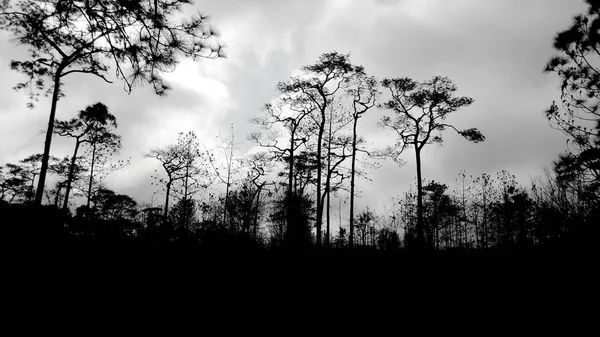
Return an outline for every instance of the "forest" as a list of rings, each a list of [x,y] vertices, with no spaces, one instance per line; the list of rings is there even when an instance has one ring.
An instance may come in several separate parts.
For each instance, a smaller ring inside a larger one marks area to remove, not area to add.
[[[248,114],[252,132],[238,135],[234,126],[222,132],[215,146],[207,146],[193,127],[179,132],[175,141],[166,146],[153,146],[139,156],[160,166],[149,178],[153,194],[140,201],[104,183],[124,170],[133,160],[118,156],[126,146],[118,127],[121,123],[101,97],[80,107],[75,117],[65,120],[57,113],[62,103],[70,99],[66,78],[76,77],[121,85],[128,94],[145,85],[168,103],[171,88],[163,76],[175,70],[182,59],[192,59],[210,66],[215,59],[227,59],[227,50],[236,46],[222,44],[207,15],[187,16],[187,0],[118,0],[112,1],[0,0],[0,29],[19,42],[13,47],[25,51],[24,58],[11,61],[10,68],[22,78],[7,95],[27,95],[30,108],[40,103],[40,97],[49,97],[48,119],[43,150],[12,162],[0,163],[0,228],[4,244],[39,249],[94,253],[107,251],[152,254],[180,254],[189,257],[267,255],[329,255],[391,257],[429,255],[483,256],[588,252],[595,246],[600,208],[600,0],[586,0],[587,11],[573,18],[571,25],[555,33],[554,52],[539,69],[560,80],[560,101],[548,102],[548,110],[538,112],[552,130],[568,138],[564,148],[529,185],[520,184],[508,169],[475,176],[463,169],[453,181],[434,181],[422,173],[427,164],[421,154],[441,145],[450,134],[461,137],[465,152],[489,140],[477,126],[453,122],[453,118],[474,103],[474,98],[458,94],[458,85],[451,78],[434,74],[423,80],[401,77],[375,78],[362,66],[351,61],[351,54],[324,50],[311,64],[301,65],[294,76],[279,78],[273,98],[260,110]],[[393,162],[400,168],[414,162],[416,171],[408,173],[415,179],[412,187],[382,205],[357,205],[362,191],[359,182],[378,180],[377,169],[383,162]],[[376,127],[395,135],[385,143],[375,145],[361,133],[368,121],[376,119]],[[56,139],[70,143],[70,155],[60,156],[51,150]],[[244,154],[236,149],[242,141],[253,148]],[[0,133],[0,142],[11,142]]]

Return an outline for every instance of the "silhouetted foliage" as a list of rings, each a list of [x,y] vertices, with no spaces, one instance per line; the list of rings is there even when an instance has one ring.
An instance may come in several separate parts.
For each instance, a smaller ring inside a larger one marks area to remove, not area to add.
[[[57,121],[54,132],[61,136],[75,138],[75,145],[73,155],[72,155],[66,182],[63,210],[67,211],[71,188],[75,175],[75,171],[77,167],[78,151],[81,145],[86,143],[95,148],[100,143],[106,143],[108,140],[112,142],[118,142],[115,136],[106,136],[112,132],[112,129],[117,127],[116,119],[113,115],[109,113],[107,107],[101,103],[96,103],[79,112],[76,118],[66,121]]]
[[[31,192],[30,185],[27,183],[30,179],[25,171],[20,166],[8,163],[0,177],[0,199],[10,205],[15,200],[23,201],[27,196],[28,192]]]
[[[87,202],[86,206],[89,211],[91,201],[95,196],[97,189],[105,178],[111,173],[124,167],[129,163],[119,159],[115,164],[111,158],[121,150],[121,137],[113,132],[113,128],[116,128],[116,121],[114,120],[105,126],[91,129],[90,136],[88,143],[89,146],[82,157],[85,164],[89,169],[89,177],[87,180],[87,188],[82,189],[87,198]]]
[[[282,244],[287,247],[295,249],[307,248],[310,244],[312,240],[311,229],[314,220],[313,213],[314,209],[313,203],[310,199],[303,195],[294,194],[290,197],[287,193],[283,198],[275,201],[275,210],[271,217],[276,226],[274,229],[276,232],[274,238],[276,246]]]
[[[559,53],[547,62],[545,71],[556,73],[561,79],[561,110],[554,101],[545,113],[551,127],[560,130],[569,137],[568,142],[569,148],[567,153],[560,156],[555,165],[555,169],[560,179],[566,182],[573,182],[578,179],[585,179],[591,193],[595,193],[596,197],[600,197],[600,88],[598,84],[600,80],[600,68],[598,64],[600,60],[600,8],[597,1],[587,0],[588,9],[587,13],[575,16],[571,27],[557,34],[554,41],[554,47]]]
[[[168,89],[160,74],[173,70],[180,56],[213,58],[221,56],[220,46],[210,44],[214,34],[204,16],[177,24],[178,12],[191,1],[26,1],[11,2],[0,0],[0,28],[16,34],[19,42],[29,47],[29,60],[12,62],[12,67],[29,77],[15,88],[29,90],[34,100],[39,89],[53,95],[48,132],[75,139],[73,154],[60,160],[49,156],[50,141],[47,137],[45,152],[0,167],[0,241],[19,254],[30,250],[37,260],[62,248],[68,257],[86,254],[137,257],[126,262],[134,266],[143,257],[152,263],[166,256],[168,263],[181,259],[192,269],[220,257],[231,256],[257,266],[249,259],[267,253],[287,258],[284,264],[296,266],[294,255],[315,256],[330,268],[329,256],[350,258],[350,269],[362,271],[358,257],[455,256],[471,257],[508,254],[569,253],[589,252],[595,250],[599,216],[600,125],[598,95],[600,44],[600,2],[588,0],[589,13],[575,17],[572,27],[556,36],[555,47],[561,54],[549,60],[546,70],[561,76],[563,112],[555,104],[545,113],[551,125],[570,136],[568,152],[525,187],[508,170],[473,177],[461,170],[454,183],[424,180],[421,171],[421,151],[426,144],[442,143],[442,132],[449,128],[470,142],[479,143],[486,139],[476,127],[462,130],[447,122],[447,116],[473,103],[473,98],[456,96],[457,86],[446,77],[437,76],[421,83],[405,77],[379,81],[349,61],[349,54],[323,53],[314,64],[301,67],[298,75],[277,84],[278,96],[252,121],[261,128],[247,136],[256,146],[237,158],[234,134],[209,151],[194,131],[179,134],[175,143],[149,151],[145,156],[156,159],[164,171],[153,173],[153,183],[165,194],[162,206],[153,199],[139,203],[132,196],[119,193],[118,181],[105,181],[110,173],[130,163],[112,158],[121,150],[121,137],[113,133],[117,120],[103,103],[92,104],[68,121],[54,121],[57,101],[63,94],[61,79],[72,73],[90,73],[104,79],[111,64],[129,93],[138,84],[150,83],[159,96]],[[415,151],[417,184],[377,209],[369,199],[355,215],[356,177],[368,178],[365,168],[374,166],[373,152],[403,165],[402,153],[411,146]],[[380,94],[378,84],[387,89],[385,102],[379,106],[392,112],[378,123],[396,132],[396,144],[374,152],[359,131],[359,122],[375,106]],[[68,202],[84,201],[71,215]],[[46,170],[54,187],[44,191]],[[54,85],[47,88],[43,79],[51,79]],[[40,205],[43,192],[49,205]],[[331,197],[337,199],[337,210],[331,204]],[[240,286],[251,291],[243,279]],[[222,186],[210,186],[217,179]],[[403,264],[385,266],[390,270]]]
[[[358,74],[364,74],[364,68],[350,63],[349,56],[335,52],[321,54],[317,63],[301,67],[304,74],[300,76],[292,77],[289,82],[280,82],[277,87],[292,110],[301,111],[311,113],[313,122],[317,131],[316,138],[316,154],[320,163],[323,158],[323,144],[325,131],[327,123],[327,110],[341,88],[347,87],[351,79]],[[316,204],[317,213],[316,218],[316,240],[317,246],[321,246],[322,234],[322,221],[324,206],[322,195],[322,189],[323,165],[318,164],[316,175],[316,191],[317,195]]]
[[[35,154],[18,161],[18,164],[7,163],[5,167],[0,167],[0,200],[9,204],[15,201],[24,202],[31,202],[35,194],[35,178],[39,175],[42,156],[41,154]],[[59,163],[57,158],[50,157],[52,168]]]
[[[172,193],[180,199],[187,200],[192,199],[195,194],[204,189],[213,182],[208,173],[208,154],[201,151],[197,137],[194,132],[179,133],[176,144],[168,146],[162,149],[157,149],[151,150],[147,157],[159,160],[166,174],[166,179],[157,175],[153,177],[157,185],[164,187],[165,193],[165,199],[163,216],[165,221],[169,213],[169,204]]]
[[[368,77],[364,74],[360,74],[354,78],[355,86],[348,89],[348,93],[352,98],[352,118],[353,122],[352,143],[351,173],[350,206],[350,213],[349,240],[351,247],[354,243],[354,207],[355,187],[356,165],[356,157],[360,140],[357,133],[358,121],[366,112],[375,106],[378,93],[377,82],[374,77]]]
[[[173,226],[175,230],[179,230],[194,231],[198,227],[199,223],[197,218],[196,213],[198,209],[196,203],[194,199],[187,198],[182,198],[170,209],[169,214],[169,223]]]
[[[69,180],[73,183],[78,183],[82,179],[84,174],[89,170],[82,164],[75,162],[74,166],[72,159],[67,156],[61,160],[51,157],[51,162],[49,166],[49,172],[57,176],[58,180],[55,185],[54,189],[48,190],[45,193],[47,194],[48,202],[55,205],[55,207],[59,207],[59,204],[64,196],[61,194],[63,189],[65,189]],[[63,212],[67,209],[63,208]]]
[[[105,220],[121,220],[134,221],[138,213],[137,206],[137,202],[129,196],[121,194],[117,194],[113,191],[105,188],[100,188],[93,198],[94,205],[93,207],[88,215],[89,218],[93,218]]]
[[[39,91],[47,90],[47,95],[52,91],[52,101],[39,181],[35,202],[39,205],[42,200],[58,98],[63,95],[61,78],[74,73],[92,74],[110,83],[106,76],[112,63],[116,77],[122,80],[126,91],[131,92],[135,86],[145,83],[151,84],[158,95],[163,95],[169,88],[162,78],[162,74],[173,70],[181,57],[200,58],[215,58],[223,55],[221,46],[214,41],[214,31],[207,23],[208,17],[199,15],[185,21],[175,20],[184,6],[192,2],[186,0],[124,1],[101,2],[49,0],[25,0],[14,2],[4,2],[0,9],[0,29],[11,32],[21,44],[27,46],[29,55],[26,61],[11,61],[11,68],[28,76],[27,82],[16,84],[15,89],[28,90],[31,102],[39,96]],[[54,83],[50,86],[45,85],[47,78]]]
[[[452,125],[445,122],[448,115],[472,104],[474,99],[467,97],[455,97],[457,86],[447,77],[435,76],[430,81],[418,82],[408,78],[383,79],[382,85],[389,90],[391,99],[382,106],[394,112],[394,117],[385,116],[381,121],[382,126],[393,129],[396,133],[399,140],[393,147],[389,147],[388,155],[396,160],[405,149],[413,147],[415,151],[417,171],[417,212],[416,239],[424,248],[427,243],[423,215],[423,193],[421,171],[421,153],[424,145],[434,143],[442,143],[443,139],[440,133],[449,127],[468,140],[477,143],[486,139],[477,129],[459,130]]]

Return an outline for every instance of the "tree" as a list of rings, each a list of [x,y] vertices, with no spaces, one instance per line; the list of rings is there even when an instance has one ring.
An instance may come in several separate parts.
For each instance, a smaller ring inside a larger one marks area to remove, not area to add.
[[[600,2],[593,0],[586,0],[588,7],[587,13],[575,16],[571,27],[557,34],[554,41],[554,48],[560,53],[551,58],[546,65],[545,72],[554,72],[561,78],[561,95],[562,111],[554,101],[551,106],[545,113],[551,127],[561,131],[568,136],[569,151],[556,162],[555,169],[559,177],[566,181],[572,181],[577,177],[582,177],[593,189],[597,197],[600,192],[600,68],[597,63],[600,59]]]
[[[349,55],[340,54],[336,52],[322,54],[316,64],[301,67],[303,75],[294,77],[288,82],[280,82],[277,87],[284,96],[300,98],[295,101],[297,109],[313,112],[317,115],[314,119],[318,130],[317,135],[317,157],[320,163],[323,158],[323,144],[324,134],[327,122],[327,110],[339,90],[355,75],[364,72],[361,66],[352,65],[349,60]],[[322,218],[324,206],[322,199],[322,165],[318,165],[316,187],[317,191],[317,214],[316,218],[317,246],[321,245]]]
[[[341,170],[341,164],[352,155],[345,151],[350,147],[351,141],[351,137],[343,136],[333,137],[332,126],[330,122],[328,139],[326,140],[327,150],[327,160],[326,158],[327,167],[325,173],[325,188],[320,201],[326,206],[326,231],[325,244],[329,246],[331,237],[330,228],[331,219],[330,215],[331,203],[331,192],[335,192],[340,189],[346,176]],[[336,150],[341,152],[336,152]]]
[[[424,199],[424,211],[427,215],[426,238],[428,246],[436,248],[439,248],[440,239],[440,232],[446,227],[450,227],[446,220],[451,216],[457,213],[457,208],[452,201],[450,197],[446,192],[449,187],[445,184],[438,183],[434,181],[431,181],[423,187]],[[460,239],[460,228],[458,228],[457,235]]]
[[[16,199],[25,198],[29,190],[30,192],[28,181],[30,179],[25,171],[21,166],[9,163],[4,168],[4,172],[0,181],[0,199],[10,204]],[[4,199],[8,197],[8,201]]]
[[[145,156],[159,160],[167,176],[166,179],[157,176],[153,176],[157,181],[158,184],[164,185],[165,193],[165,198],[163,214],[163,219],[165,222],[168,214],[171,186],[178,176],[174,175],[183,168],[182,162],[178,156],[177,150],[174,145],[170,145],[163,149],[153,149]]]
[[[58,176],[58,180],[55,185],[54,189],[47,191],[49,203],[53,203],[55,207],[59,208],[59,201],[61,197],[62,188],[66,188],[67,181],[71,181],[72,184],[80,181],[87,170],[88,169],[81,164],[76,163],[73,165],[72,160],[67,156],[61,160],[51,157],[52,162],[49,166],[48,171]],[[54,201],[51,200],[53,196]]]
[[[364,247],[368,245],[367,237],[371,231],[374,227],[373,223],[375,219],[374,213],[367,207],[367,209],[359,214],[356,220],[356,228],[358,236],[360,240],[360,244]],[[352,242],[351,245],[352,247]]]
[[[545,168],[543,177],[537,177],[532,183],[531,193],[535,206],[535,211],[534,230],[536,238],[538,244],[544,244],[554,242],[563,238],[576,227],[575,225],[582,222],[583,216],[589,210],[585,207],[584,194],[581,188],[576,188],[571,184],[564,184],[562,180],[550,168]]]
[[[207,170],[205,166],[204,155],[200,150],[199,144],[195,132],[179,133],[176,145],[170,145],[163,149],[157,149],[151,150],[147,157],[156,159],[160,161],[167,176],[166,179],[155,175],[156,183],[164,186],[165,192],[165,199],[163,216],[163,220],[167,220],[169,209],[169,203],[171,192],[176,193],[181,197],[180,199],[188,200],[201,189],[205,188],[211,183],[206,181],[207,177]],[[175,183],[181,183],[180,189],[176,188]],[[190,203],[184,203],[181,205],[187,205]]]
[[[266,104],[263,110],[264,115],[252,117],[252,122],[260,126],[262,130],[253,131],[248,135],[248,139],[269,151],[273,161],[284,161],[288,163],[288,167],[287,200],[292,200],[295,194],[294,173],[297,167],[296,160],[296,153],[301,147],[306,145],[308,139],[306,135],[308,130],[302,121],[310,115],[311,110],[299,104],[305,98],[299,97],[280,97],[276,105],[270,104]],[[287,215],[287,227],[292,226],[294,212],[290,209],[282,213]],[[284,137],[284,131],[290,136],[286,141],[287,145],[280,145],[280,138]],[[292,203],[286,202],[283,204],[292,207]],[[289,107],[289,110],[284,110],[283,107]]]
[[[397,232],[392,229],[388,228],[383,228],[378,232],[377,239],[377,245],[380,250],[385,251],[397,251],[401,246],[400,238]]]
[[[5,184],[7,179],[4,172],[4,167],[0,166],[0,206],[5,203],[4,198],[6,191],[6,186]]]
[[[176,149],[181,162],[181,170],[175,173],[175,181],[178,181],[180,186],[175,186],[173,192],[183,200],[182,207],[193,207],[195,212],[195,203],[186,201],[193,199],[194,195],[200,191],[205,189],[212,183],[212,179],[209,175],[208,168],[208,160],[205,159],[210,155],[201,150],[197,135],[192,131],[184,134],[180,132],[177,142]],[[184,224],[186,228],[190,226],[191,218],[187,220],[184,219]],[[188,215],[189,211],[183,213]]]
[[[207,150],[206,155],[216,176],[226,187],[225,198],[223,210],[223,224],[227,223],[227,217],[230,188],[232,184],[232,176],[236,170],[234,163],[235,161],[233,155],[234,154],[235,138],[233,123],[230,129],[230,139],[224,139],[219,136],[220,143],[218,147],[220,151],[225,157],[225,165],[226,177],[222,176],[218,167],[212,155]]]
[[[489,174],[484,174],[480,177],[476,178],[474,182],[478,198],[477,205],[481,210],[481,221],[479,221],[479,228],[476,227],[476,239],[478,248],[488,248],[490,232],[489,227],[489,219],[491,199],[491,192],[493,181]]]
[[[35,154],[29,156],[26,158],[19,161],[22,170],[25,176],[29,178],[31,182],[30,189],[27,194],[27,201],[31,201],[32,198],[35,193],[34,185],[36,176],[39,175],[42,156],[42,154]],[[55,160],[57,158],[50,158]]]
[[[94,198],[94,208],[98,217],[105,220],[125,220],[132,221],[138,213],[137,208],[137,203],[134,199],[127,195],[122,194],[118,194],[111,190],[104,188],[100,188]]]
[[[331,235],[331,193],[343,188],[343,181],[349,177],[342,165],[346,159],[351,158],[351,153],[352,137],[345,132],[346,127],[352,122],[351,113],[344,107],[341,97],[334,103],[328,105],[329,113],[327,117],[327,127],[324,139],[324,146],[326,150],[324,170],[325,176],[325,180],[323,193],[319,196],[325,209],[326,227],[325,244],[329,246]],[[314,166],[316,168],[319,164],[318,159]]]
[[[460,171],[456,180],[459,185],[459,191],[455,192],[456,197],[457,196],[458,201],[457,203],[460,209],[459,222],[457,230],[459,239],[459,247],[467,247],[469,243],[469,232],[468,227],[471,220],[467,213],[467,209],[468,207],[467,203],[473,182],[472,177],[467,178],[465,171]],[[461,241],[461,238],[464,238],[464,241]]]
[[[445,77],[435,76],[430,81],[418,82],[408,78],[383,79],[382,85],[390,91],[391,99],[384,103],[383,107],[393,111],[396,118],[385,116],[381,121],[382,126],[392,129],[397,133],[398,141],[390,154],[394,157],[398,157],[405,149],[413,147],[415,151],[417,174],[417,212],[416,239],[419,246],[425,247],[425,227],[423,221],[423,192],[421,168],[421,154],[423,147],[427,144],[435,143],[442,144],[442,139],[440,132],[449,127],[469,141],[476,143],[486,140],[484,136],[475,128],[459,130],[452,125],[444,122],[449,114],[454,112],[473,103],[473,99],[468,97],[455,97],[456,87],[451,80]]]
[[[28,90],[32,101],[39,96],[39,92],[47,89],[46,95],[52,92],[50,113],[41,168],[35,202],[39,205],[42,199],[58,100],[63,94],[62,79],[68,75],[78,73],[94,75],[110,83],[106,76],[111,63],[114,67],[116,77],[124,82],[124,88],[129,94],[137,84],[150,83],[157,95],[163,95],[169,88],[162,78],[162,73],[172,71],[178,63],[179,57],[202,58],[215,58],[222,55],[222,47],[214,42],[215,31],[208,25],[206,16],[198,15],[187,20],[176,20],[185,5],[190,4],[190,0],[163,0],[145,1],[139,0],[93,1],[31,0],[0,2],[0,29],[8,31],[15,35],[20,44],[27,46],[29,54],[27,60],[11,62],[11,67],[29,77],[25,82],[17,84],[16,89]],[[50,86],[45,85],[47,78],[53,82]]]
[[[255,206],[253,224],[253,237],[256,241],[258,232],[258,222],[261,211],[261,194],[266,185],[273,185],[274,182],[268,183],[264,178],[268,172],[272,169],[273,165],[269,155],[263,151],[250,156],[249,161],[251,166],[246,179],[250,183],[254,186],[255,193],[253,197]]]
[[[128,164],[120,161],[116,164],[111,164],[111,160],[112,156],[120,151],[121,147],[121,137],[112,132],[112,128],[117,126],[115,121],[99,128],[91,128],[87,142],[90,147],[83,158],[89,162],[89,176],[87,190],[86,194],[87,198],[86,209],[89,210],[91,201],[94,197],[94,193],[93,189],[94,183],[99,185],[103,179],[107,177],[109,173],[123,167]]]
[[[107,107],[101,103],[97,103],[89,106],[84,110],[79,111],[78,116],[67,121],[57,121],[54,132],[59,135],[65,137],[70,137],[75,139],[75,145],[74,150],[69,167],[66,183],[65,193],[63,206],[63,210],[66,211],[68,206],[69,197],[76,167],[78,151],[81,145],[87,143],[93,146],[102,139],[99,135],[111,132],[111,129],[117,127],[115,116],[109,113]]]
[[[197,204],[194,199],[186,199],[182,198],[177,202],[169,212],[169,217],[170,223],[174,225],[175,229],[182,230],[182,231],[195,229],[198,224],[198,219],[196,218]]]
[[[312,215],[314,211],[313,201],[309,199],[306,195],[297,194],[295,193],[290,196],[286,193],[283,197],[275,201],[275,210],[272,216],[272,220],[276,223],[280,224],[279,228],[284,230],[279,233],[283,238],[284,242],[291,247],[296,248],[303,248],[311,242],[311,221],[315,219]]]
[[[5,168],[0,167],[0,175],[3,169],[5,172],[0,180],[0,200],[3,200],[6,195],[10,194],[9,204],[15,200],[15,199],[23,201],[31,202],[35,190],[34,187],[35,179],[39,174],[42,155],[40,154],[33,154],[19,161],[18,164],[7,163]],[[51,157],[53,163],[57,161],[57,158]]]
[[[227,213],[229,216],[230,227],[234,229],[234,232],[240,232],[249,236],[254,228],[253,236],[256,237],[256,226],[255,222],[260,212],[260,208],[255,205],[255,199],[258,193],[256,186],[248,179],[246,179],[239,188],[230,192],[229,201],[227,205],[228,209]]]
[[[358,120],[369,110],[375,106],[377,94],[377,83],[374,77],[368,77],[361,73],[355,80],[356,82],[356,87],[349,89],[348,93],[352,98],[352,116],[353,122],[352,145],[351,179],[350,202],[350,215],[349,238],[350,246],[352,247],[354,243],[354,206],[355,186],[356,164],[356,155],[358,150],[357,146],[359,141],[357,132]]]
[[[162,211],[160,207],[153,207],[152,206],[141,209],[142,219],[142,223],[146,226],[146,230],[147,229],[153,230],[158,224],[162,216],[162,214],[161,216]]]

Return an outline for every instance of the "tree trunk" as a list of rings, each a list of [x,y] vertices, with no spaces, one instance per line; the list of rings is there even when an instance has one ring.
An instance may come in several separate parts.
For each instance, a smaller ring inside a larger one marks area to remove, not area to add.
[[[460,229],[465,231],[463,231],[464,237],[464,241],[462,244],[462,248],[466,248],[468,239],[468,229],[466,207],[465,186],[465,180],[464,182],[465,177],[463,175],[462,186],[462,196],[461,194],[462,200],[461,199],[462,205],[462,209],[463,217],[462,221],[464,221],[464,228]]]
[[[331,167],[331,155],[332,157],[331,149],[332,137],[333,139],[332,125],[333,115],[330,116],[329,127],[328,152],[327,165],[327,172],[326,191],[327,195],[326,206],[327,207],[326,212],[326,245],[329,246],[330,244],[330,206],[331,184],[331,174],[332,176]]]
[[[225,226],[226,222],[227,216],[227,211],[229,199],[230,180],[229,173],[228,174],[228,175],[226,187],[226,192],[224,204],[223,219],[223,223]]]
[[[326,208],[326,220],[327,222],[326,227],[327,225],[326,232],[326,241],[325,243],[328,247],[330,244],[330,191],[329,189],[327,193]]]
[[[317,197],[321,204],[323,209],[322,213],[324,213],[324,207],[326,199],[327,195],[328,197],[328,191],[329,193],[327,186],[329,178],[329,172],[327,172],[326,180],[325,185],[325,192],[324,190],[322,196],[317,196]]]
[[[33,175],[31,185],[31,193],[28,194],[28,202],[31,202],[33,192],[34,188],[35,178],[37,174],[33,173]]]
[[[423,218],[423,195],[422,186],[421,165],[420,148],[415,144],[416,163],[417,173],[417,224],[416,228],[417,234],[417,240],[418,248],[425,248],[425,234]]]
[[[357,135],[357,122],[358,120],[355,116],[353,127],[352,155],[351,170],[351,177],[350,200],[350,218],[349,239],[349,243],[351,249],[354,244],[354,205],[355,183],[355,167],[356,157]]]
[[[189,169],[189,162],[186,166],[186,170],[184,182],[184,187],[183,208],[183,215],[184,219],[183,220],[183,224],[184,228],[188,228],[188,210],[189,212],[188,205],[188,189]],[[189,156],[189,152],[188,151],[188,156]],[[189,157],[188,158],[189,161]]]
[[[42,201],[45,184],[46,175],[49,163],[50,151],[56,112],[58,97],[59,99],[60,85],[60,78],[62,71],[64,68],[63,64],[61,63],[56,71],[54,81],[54,86],[52,98],[51,109],[49,118],[48,127],[46,132],[44,149],[38,183],[38,187],[36,191],[35,205],[41,205]]]
[[[60,182],[57,185],[57,190],[56,192],[54,204],[56,208],[58,208],[60,196],[60,193],[62,189]]]
[[[227,210],[229,198],[230,181],[233,151],[233,144],[234,140],[232,135],[232,140],[230,148],[230,154],[228,164],[227,181],[226,188],[225,205],[224,210],[223,219],[224,225],[226,222]],[[233,131],[232,129],[232,133],[233,135]]]
[[[485,188],[487,184],[485,184],[483,188],[483,220],[482,225],[483,229],[482,238],[482,248],[487,248],[488,242],[488,233],[487,228],[488,224],[487,213],[487,207],[486,192],[487,194],[486,188]]]
[[[325,102],[321,110],[321,123],[319,124],[319,128],[317,150],[317,211],[316,228],[317,236],[316,241],[317,247],[321,247],[322,225],[323,203],[320,198],[321,194],[322,172],[322,164],[321,160],[322,156],[322,143],[325,126],[326,117],[325,116],[326,103]]]
[[[288,175],[288,187],[286,204],[287,228],[286,232],[289,236],[293,228],[293,218],[292,211],[293,207],[292,202],[293,202],[292,198],[293,192],[292,188],[293,182],[294,153],[295,135],[295,129],[292,127],[291,133],[290,148],[289,177]],[[280,234],[283,235],[283,233]]]
[[[88,192],[86,208],[86,214],[89,219],[90,205],[91,198],[93,179],[94,169],[96,153],[96,145],[94,142],[92,149],[92,159],[90,171],[90,177],[88,187]]]
[[[166,222],[168,214],[170,192],[172,181],[170,180],[166,185],[166,193],[164,210],[163,215],[163,221]]]
[[[68,208],[68,203],[74,172],[78,149],[80,145],[80,143],[79,139],[76,139],[76,143],[73,155],[71,161],[68,174],[67,183],[65,191],[65,194],[63,206],[62,210],[66,212]]]
[[[257,186],[256,204],[256,208],[254,216],[253,227],[253,237],[255,241],[257,238],[258,218],[260,206],[260,196],[262,188],[262,186],[258,187]]]

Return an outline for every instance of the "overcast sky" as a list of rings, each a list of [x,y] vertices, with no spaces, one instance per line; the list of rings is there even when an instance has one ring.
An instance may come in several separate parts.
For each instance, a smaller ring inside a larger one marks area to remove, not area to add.
[[[66,97],[58,102],[57,119],[69,119],[86,106],[99,101],[104,102],[119,121],[118,133],[123,137],[123,157],[131,157],[132,164],[109,179],[108,186],[118,192],[129,194],[139,202],[151,201],[150,174],[158,167],[156,162],[143,156],[151,149],[174,142],[178,132],[196,131],[209,147],[219,132],[227,132],[233,122],[240,156],[250,150],[252,144],[244,142],[247,133],[254,128],[247,119],[276,96],[275,83],[287,79],[301,66],[315,63],[321,53],[333,51],[351,54],[351,62],[365,66],[366,71],[380,79],[387,77],[408,77],[424,81],[435,75],[447,76],[457,84],[459,95],[473,97],[476,102],[448,119],[459,128],[478,127],[488,139],[484,143],[472,144],[448,131],[443,146],[429,145],[423,152],[423,178],[453,184],[460,170],[466,170],[468,175],[494,174],[503,168],[516,175],[519,182],[528,183],[531,177],[541,173],[543,165],[549,165],[565,147],[565,137],[549,127],[542,112],[555,100],[559,100],[559,80],[555,75],[542,73],[546,61],[553,55],[552,42],[556,33],[568,27],[574,15],[585,10],[583,0],[219,0],[215,1],[196,1],[196,7],[213,18],[211,22],[220,32],[227,47],[228,58],[219,60],[185,61],[167,78],[174,90],[165,97],[154,97],[150,87],[142,87],[127,96],[120,83],[108,84],[96,78],[83,75],[70,75],[65,82]],[[49,101],[42,99],[33,110],[26,109],[27,97],[10,89],[23,77],[9,68],[9,61],[24,56],[24,50],[10,41],[11,37],[2,31],[0,40],[0,164],[17,161],[33,153],[41,153],[50,105]],[[379,210],[384,202],[408,189],[414,183],[415,169],[412,151],[404,156],[407,164],[401,167],[389,162],[371,173],[372,183],[361,182],[362,197],[359,201],[358,210],[368,204]],[[359,130],[371,144],[393,143],[393,134],[378,128],[375,123],[385,111],[374,110],[362,122]],[[54,137],[51,154],[60,157],[72,153],[72,141]]]

